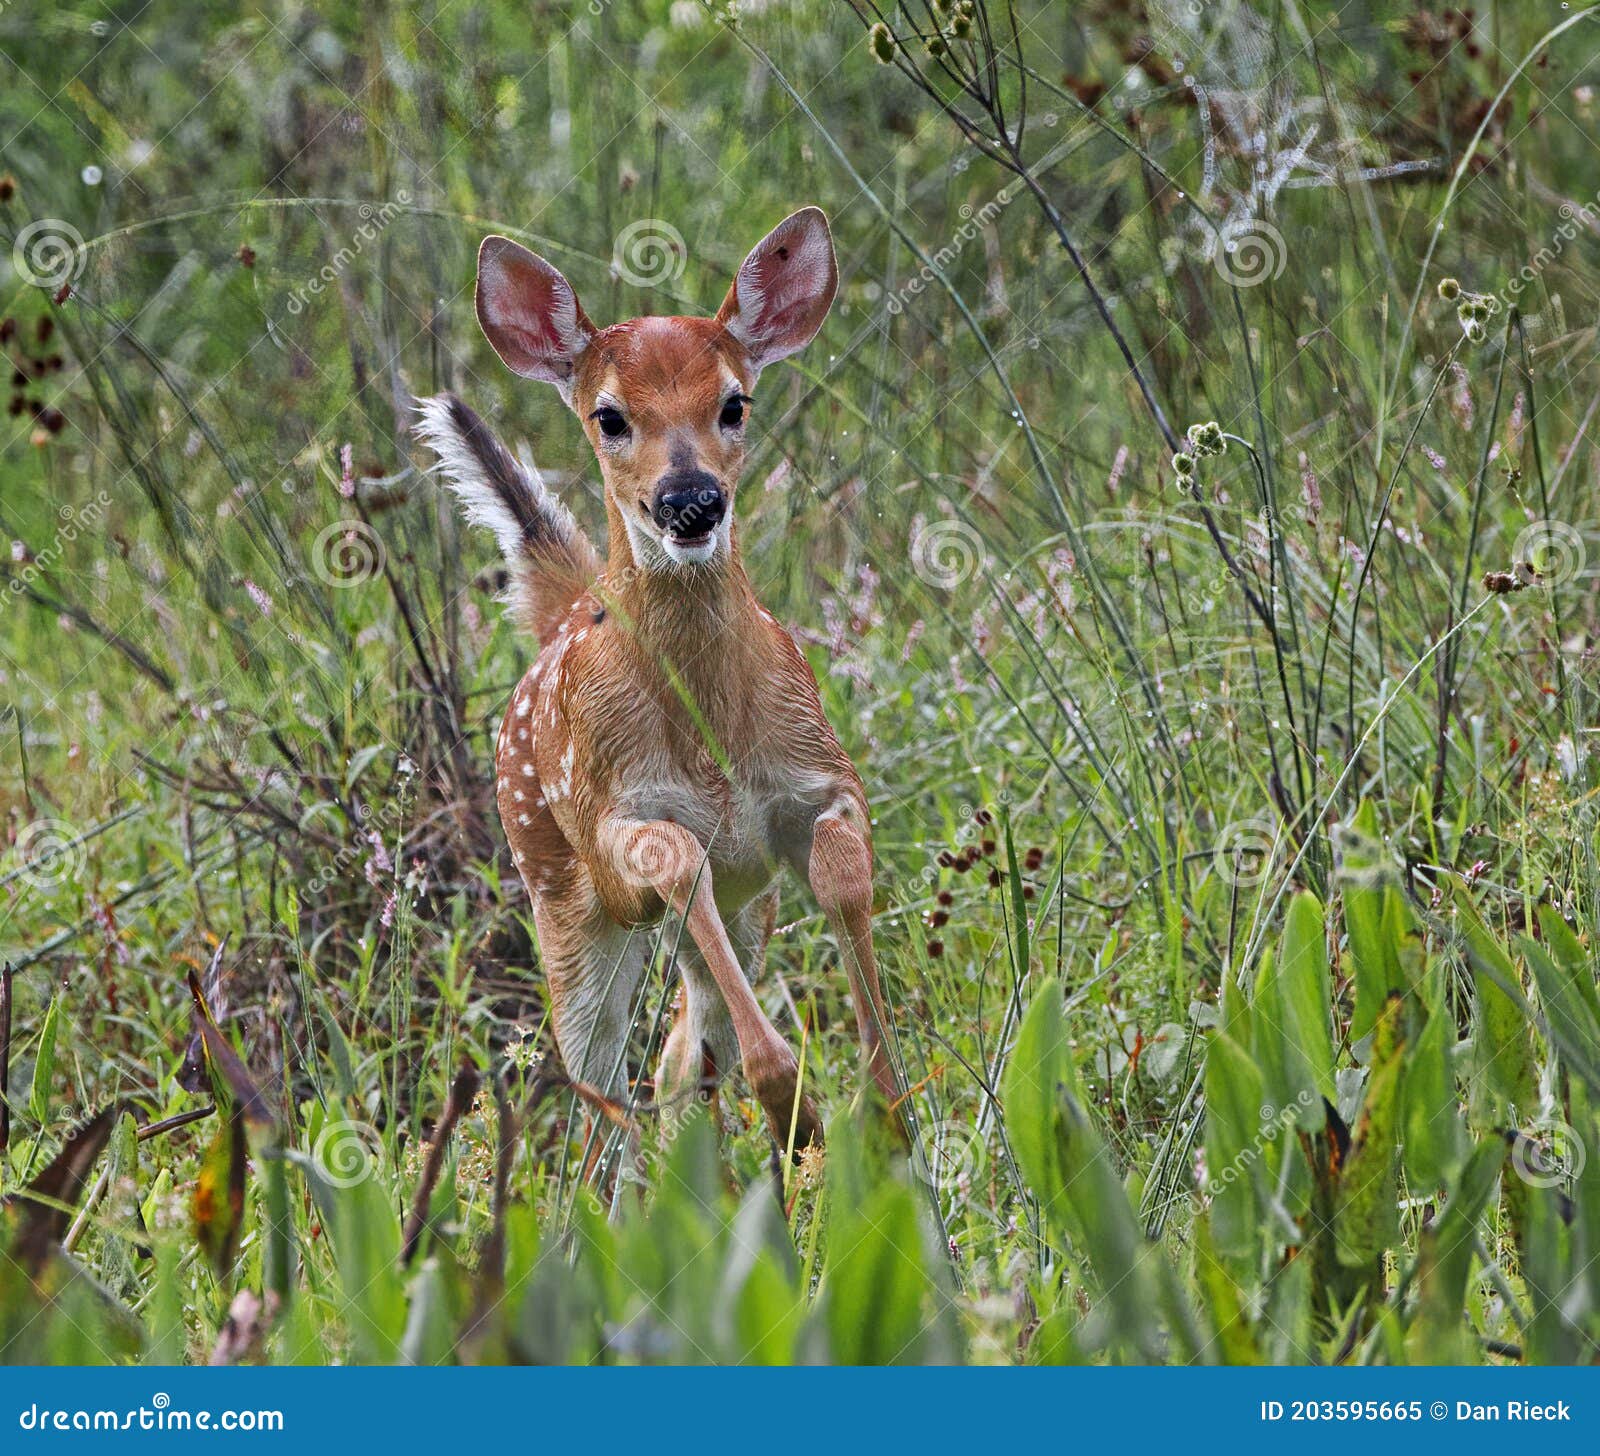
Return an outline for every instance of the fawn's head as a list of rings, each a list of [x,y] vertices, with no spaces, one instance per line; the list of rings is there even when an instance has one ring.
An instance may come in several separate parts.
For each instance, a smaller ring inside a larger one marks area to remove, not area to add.
[[[710,563],[731,553],[733,497],[744,460],[745,430],[762,368],[805,347],[819,330],[836,291],[837,269],[826,218],[810,206],[787,218],[747,255],[714,318],[641,317],[600,329],[590,322],[568,280],[544,259],[504,237],[489,236],[480,248],[476,300],[481,327],[501,359],[518,375],[554,383],[583,423],[601,467],[614,532],[620,520],[636,566],[649,571]]]

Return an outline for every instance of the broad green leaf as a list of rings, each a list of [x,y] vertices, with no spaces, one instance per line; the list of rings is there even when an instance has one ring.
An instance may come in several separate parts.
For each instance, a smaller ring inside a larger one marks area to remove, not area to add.
[[[1326,945],[1323,907],[1313,894],[1302,892],[1293,897],[1287,915],[1279,973],[1285,1001],[1290,1010],[1301,1056],[1309,1070],[1312,1086],[1321,1096],[1331,1100],[1335,1094],[1333,1075],[1333,1047],[1330,1022],[1331,989]]]
[[[1475,1344],[1463,1318],[1467,1282],[1474,1252],[1474,1238],[1505,1157],[1505,1143],[1498,1137],[1482,1141],[1465,1160],[1440,1216],[1419,1234],[1417,1265],[1418,1302],[1415,1316],[1406,1340],[1408,1355],[1415,1363],[1456,1364],[1476,1355]]]
[[[1478,1109],[1479,1125],[1504,1121],[1509,1110],[1530,1107],[1536,1091],[1530,1021],[1523,1008],[1522,979],[1505,948],[1484,923],[1468,892],[1458,886],[1453,899],[1473,975],[1475,1009],[1474,1046],[1477,1076],[1492,1105]]]
[[[924,1332],[923,1301],[929,1290],[916,1208],[909,1190],[897,1181],[881,1185],[860,1208],[848,1211],[830,1205],[829,1257],[823,1292],[826,1325],[832,1361],[843,1364],[878,1365],[918,1363]]]
[[[1463,1154],[1465,1139],[1450,1056],[1455,1030],[1443,1008],[1432,1013],[1407,1060],[1404,1081],[1405,1118],[1404,1129],[1404,1158],[1407,1171],[1419,1187],[1439,1187],[1452,1179]]]
[[[1162,1349],[1159,1290],[1145,1261],[1149,1250],[1130,1202],[1079,1096],[1069,1054],[1059,984],[1051,980],[1040,987],[1021,1025],[1003,1083],[1008,1131],[1021,1169],[1045,1211],[1052,1230],[1089,1258],[1102,1295],[1112,1341],[1136,1349],[1144,1358],[1157,1359]]]
[[[219,1280],[225,1279],[232,1267],[243,1220],[247,1145],[243,1115],[235,1108],[218,1128],[201,1163],[193,1198],[193,1214],[196,1237]]]
[[[1390,857],[1384,847],[1376,812],[1371,802],[1364,802],[1340,837],[1340,881],[1342,906],[1355,991],[1355,1006],[1350,1035],[1356,1041],[1368,1035],[1388,997],[1408,988],[1400,952],[1413,926]]]
[[[1230,1365],[1258,1365],[1264,1362],[1247,1318],[1245,1293],[1214,1249],[1209,1221],[1201,1217],[1195,1227],[1196,1275],[1211,1325],[1212,1341],[1207,1347],[1208,1362]]]
[[[1291,902],[1280,954],[1276,958],[1264,955],[1257,978],[1251,1016],[1254,1052],[1262,1073],[1267,1100],[1276,1106],[1296,1109],[1298,1125],[1312,1132],[1323,1125],[1323,1099],[1333,1100],[1335,1089],[1329,1009],[1330,995],[1321,906],[1312,895],[1301,893]]]
[[[1524,936],[1518,941],[1538,987],[1540,1003],[1551,1036],[1567,1065],[1585,1079],[1593,1090],[1600,1091],[1600,997],[1596,991],[1593,966],[1587,952],[1557,912],[1550,906],[1539,906],[1538,918],[1544,945]]]
[[[1397,994],[1389,999],[1375,1026],[1371,1067],[1364,1102],[1348,1154],[1338,1174],[1334,1208],[1334,1232],[1338,1262],[1348,1268],[1372,1268],[1397,1237],[1397,1153],[1404,1044],[1400,1037],[1404,1003]]]
[[[1260,1219],[1257,1208],[1256,1183],[1263,1153],[1260,1111],[1264,1094],[1260,1072],[1245,1051],[1226,1034],[1218,1032],[1210,1040],[1205,1073],[1206,1114],[1205,1129],[1207,1189],[1211,1202],[1211,1230],[1216,1249],[1225,1257],[1250,1259],[1259,1245]]]

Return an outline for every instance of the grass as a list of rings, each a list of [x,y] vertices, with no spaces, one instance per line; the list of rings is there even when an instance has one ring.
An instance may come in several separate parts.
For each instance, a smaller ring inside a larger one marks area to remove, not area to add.
[[[1473,21],[1405,6],[1215,5],[1195,19],[979,5],[967,35],[930,54],[934,10],[792,5],[574,5],[115,10],[100,20],[1,12],[0,291],[16,406],[0,438],[0,528],[12,546],[0,623],[4,1153],[8,1355],[32,1358],[546,1360],[1555,1360],[1592,1358],[1593,1005],[1596,445],[1595,12],[1484,6]],[[837,950],[801,886],[786,886],[761,999],[798,1048],[831,1130],[826,1166],[781,1171],[742,1083],[676,1137],[648,1112],[654,1053],[672,993],[669,928],[642,997],[630,1062],[651,1194],[627,1188],[623,1130],[561,1082],[526,911],[491,804],[492,732],[532,649],[500,616],[490,544],[462,529],[409,433],[411,396],[453,388],[531,453],[591,529],[600,518],[591,462],[553,395],[514,381],[477,334],[469,293],[477,241],[499,230],[551,257],[597,319],[714,308],[747,247],[803,202],[829,211],[841,262],[841,295],[819,341],[766,378],[740,528],[757,591],[800,638],[875,809],[879,951],[893,1008],[913,1152],[897,1155],[857,1096],[862,1082]],[[1470,332],[1440,282],[1497,304]],[[1185,433],[1213,420],[1222,449],[1192,451]]]

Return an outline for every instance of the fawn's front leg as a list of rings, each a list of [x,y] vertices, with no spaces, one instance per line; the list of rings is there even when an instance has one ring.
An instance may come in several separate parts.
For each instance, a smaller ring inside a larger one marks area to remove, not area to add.
[[[822,1125],[809,1098],[799,1098],[799,1065],[795,1054],[767,1018],[737,960],[725,926],[713,898],[711,870],[705,849],[686,827],[669,821],[613,820],[603,837],[622,875],[632,883],[652,886],[673,911],[682,916],[693,945],[729,1010],[746,1078],[765,1112],[779,1146],[787,1145],[792,1119],[795,1126],[795,1148],[822,1141]]]
[[[853,795],[842,795],[814,821],[807,876],[817,901],[835,931],[848,977],[858,1028],[872,1075],[890,1109],[895,1108],[901,1094],[885,1041],[889,1025],[881,994],[871,933],[873,858],[865,809]]]

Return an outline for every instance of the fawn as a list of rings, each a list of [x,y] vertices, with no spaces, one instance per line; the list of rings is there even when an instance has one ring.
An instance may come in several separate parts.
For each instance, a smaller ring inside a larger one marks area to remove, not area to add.
[[[515,374],[552,383],[582,422],[602,470],[609,539],[604,563],[570,514],[462,402],[446,394],[422,402],[419,430],[471,520],[495,531],[509,572],[513,616],[541,642],[538,658],[514,692],[498,736],[497,804],[513,857],[530,894],[556,1038],[568,1076],[616,1099],[627,1090],[626,1049],[652,931],[666,913],[681,917],[682,999],[656,1068],[657,1104],[668,1110],[740,1063],[780,1147],[822,1141],[813,1103],[799,1093],[799,1063],[752,993],[776,919],[775,871],[786,864],[807,879],[840,944],[865,1054],[875,1081],[892,1106],[898,1096],[872,943],[872,846],[863,783],[822,712],[814,674],[788,633],[757,600],[741,562],[734,504],[760,372],[812,341],[837,290],[837,266],[825,215],[811,206],[788,217],[747,255],[715,317],[640,317],[597,329],[560,271],[508,238],[489,236],[479,250],[475,311],[491,346]]]

